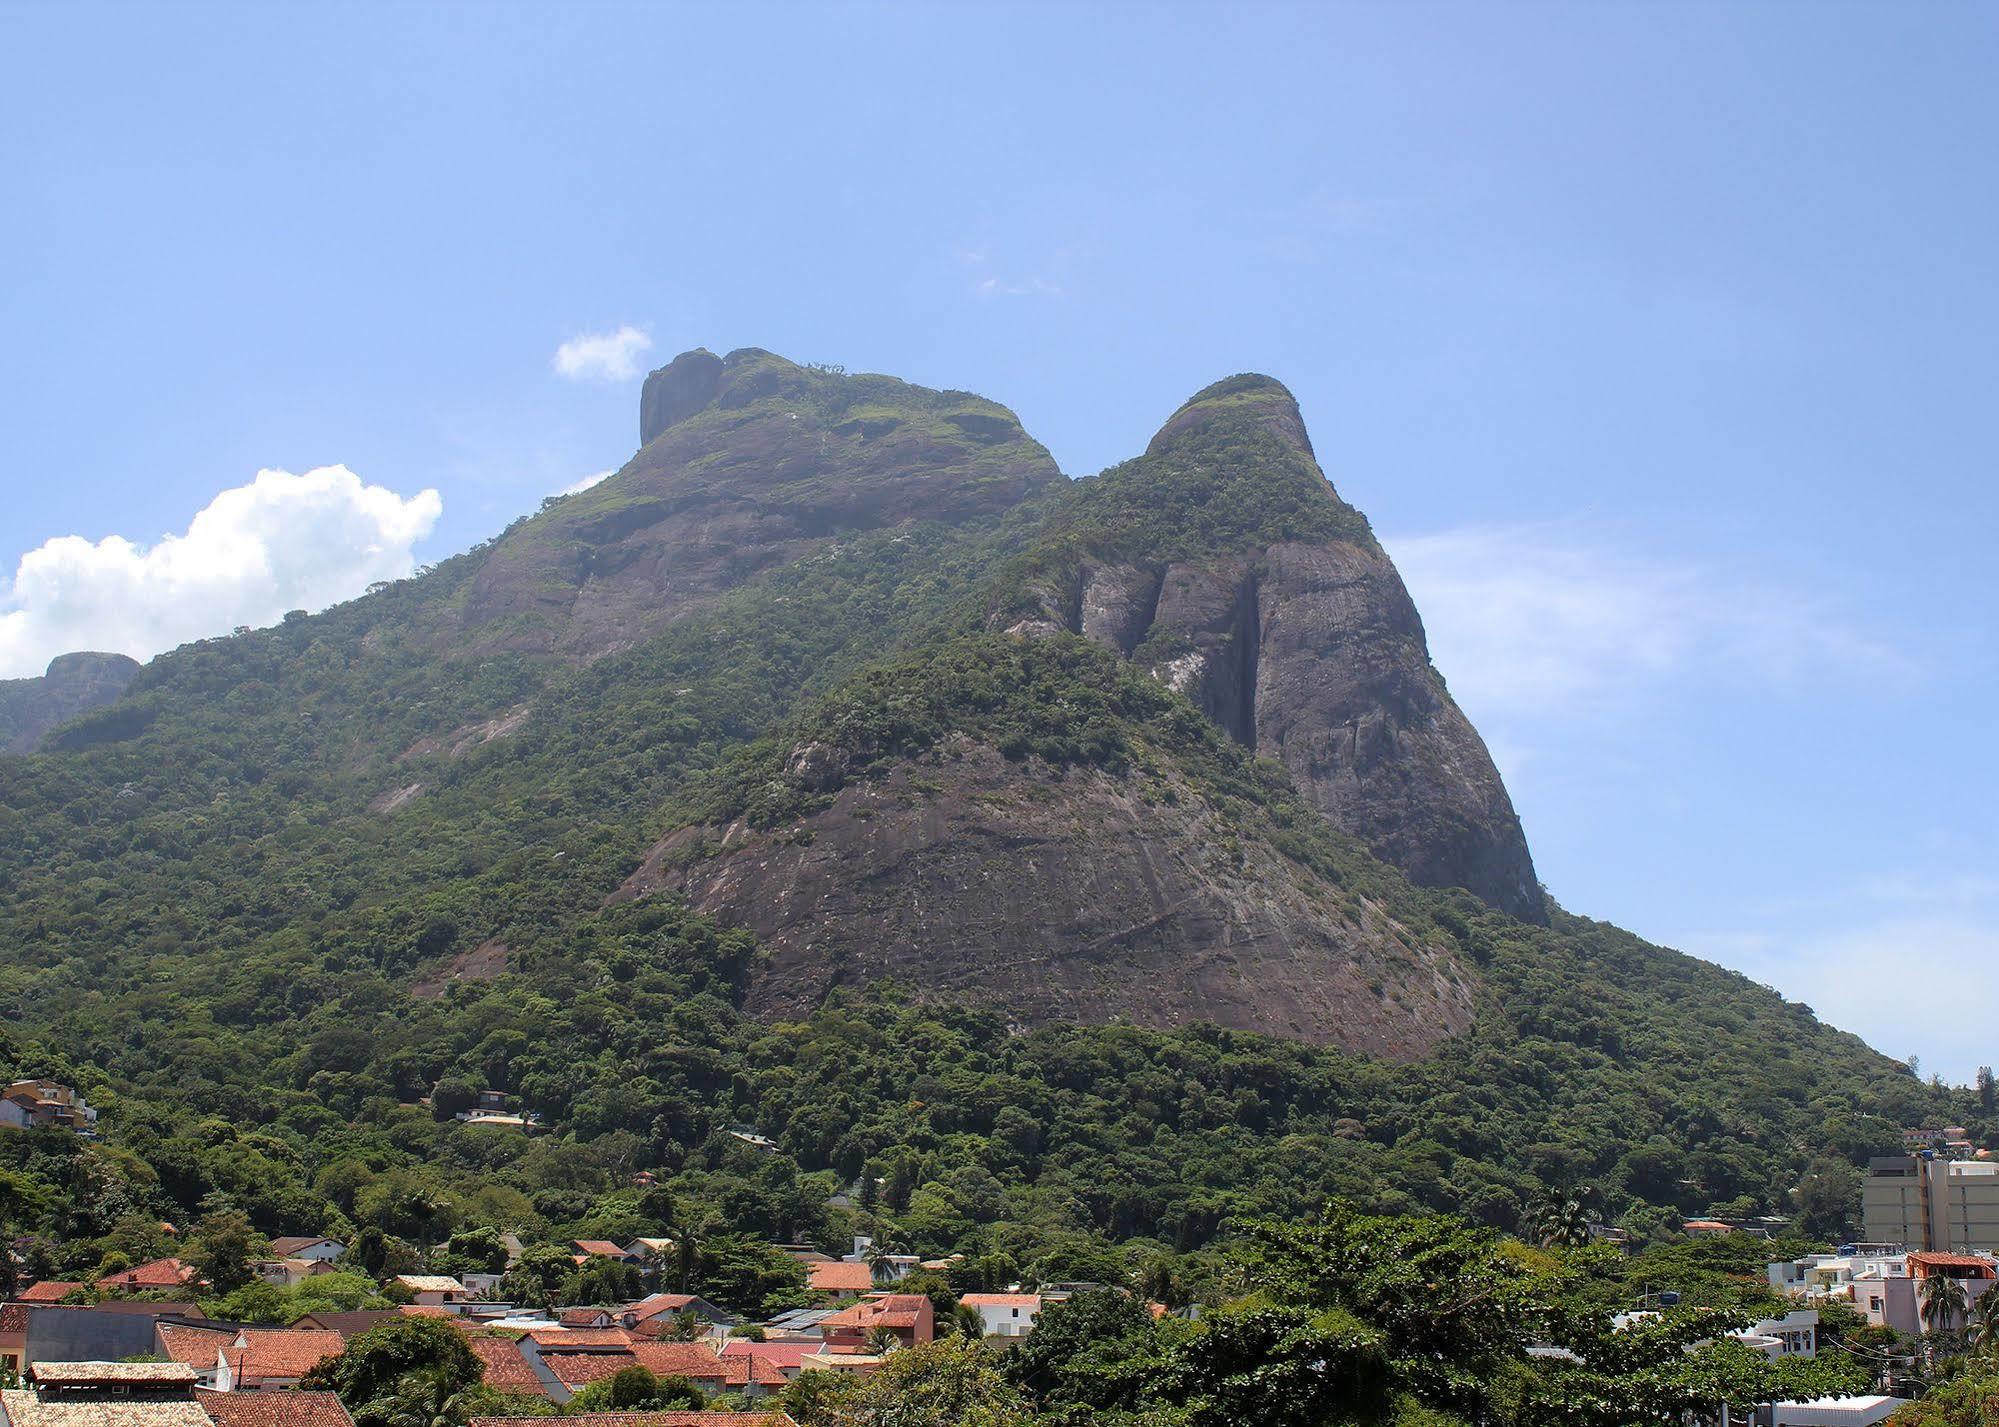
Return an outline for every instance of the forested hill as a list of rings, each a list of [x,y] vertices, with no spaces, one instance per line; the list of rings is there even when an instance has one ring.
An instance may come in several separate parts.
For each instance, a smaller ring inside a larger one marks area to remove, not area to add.
[[[1361,516],[1326,483],[1288,392],[1267,378],[1230,378],[1189,401],[1136,461],[1069,483],[1011,413],[986,399],[745,352],[685,354],[646,384],[643,449],[612,479],[523,519],[491,543],[337,608],[155,658],[120,696],[0,764],[0,1071],[70,1080],[102,1107],[109,1141],[84,1170],[0,1136],[30,1178],[71,1187],[5,1211],[70,1243],[232,1202],[273,1234],[365,1227],[422,1243],[456,1223],[615,1236],[657,1219],[626,1190],[635,1169],[668,1177],[690,1232],[829,1241],[871,1227],[925,1251],[1003,1252],[1062,1277],[1109,1277],[1120,1255],[1197,1254],[1233,1212],[1295,1213],[1341,1191],[1393,1208],[1429,1204],[1509,1227],[1550,1189],[1587,1185],[1641,1232],[1693,1213],[1785,1212],[1928,1113],[1977,1114],[1762,987],[1547,903],[1498,773],[1427,659],[1419,617]],[[442,1109],[490,1086],[542,1117],[551,1133],[531,1140],[458,1125]],[[762,1157],[720,1130],[752,1124],[780,1146]]]

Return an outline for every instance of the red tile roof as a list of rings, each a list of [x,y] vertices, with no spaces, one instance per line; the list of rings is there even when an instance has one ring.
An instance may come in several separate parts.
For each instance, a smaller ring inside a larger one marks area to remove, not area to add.
[[[230,1349],[229,1359],[240,1380],[295,1379],[302,1377],[320,1362],[343,1352],[347,1343],[339,1332],[328,1329],[245,1329],[240,1336],[241,1347]]]
[[[678,1314],[697,1301],[694,1295],[655,1293],[619,1311],[619,1316],[630,1316],[635,1323],[642,1323],[665,1314]]]
[[[865,1293],[873,1287],[873,1276],[868,1264],[837,1261],[807,1264],[809,1286],[813,1291],[831,1293]]]
[[[824,1344],[819,1341],[797,1341],[761,1342],[744,1339],[730,1339],[722,1348],[722,1358],[742,1357],[764,1362],[786,1374],[795,1374],[803,1368],[803,1358],[823,1350]]]
[[[572,1240],[572,1246],[587,1255],[621,1259],[629,1257],[623,1247],[615,1242],[604,1240]]]
[[[525,1395],[546,1396],[545,1386],[512,1339],[498,1336],[474,1336],[467,1339],[468,1344],[485,1365],[483,1382],[498,1391]]]
[[[599,1307],[566,1308],[559,1313],[557,1321],[564,1326],[573,1327],[595,1327],[609,1315],[609,1310]]]
[[[289,1390],[270,1392],[219,1392],[197,1389],[194,1394],[195,1401],[219,1427],[352,1427],[351,1418],[333,1392]]]
[[[633,1334],[621,1327],[589,1328],[556,1327],[544,1329],[533,1329],[526,1335],[540,1348],[549,1351],[583,1348],[625,1347],[634,1341]]]
[[[214,1372],[221,1351],[234,1345],[236,1334],[232,1331],[161,1324],[156,1329],[164,1356],[173,1361],[184,1363],[205,1372]]]
[[[176,1258],[168,1257],[141,1264],[124,1271],[105,1276],[99,1280],[100,1286],[137,1290],[156,1288],[178,1288],[193,1279],[195,1272]]]
[[[28,1320],[27,1305],[16,1303],[0,1304],[0,1333],[25,1333]]]
[[[541,1362],[563,1386],[573,1391],[594,1382],[613,1376],[619,1371],[634,1364],[637,1360],[628,1352],[546,1352],[541,1355]]]
[[[21,1291],[17,1297],[17,1301],[28,1303],[52,1303],[60,1300],[83,1285],[78,1282],[43,1280]]]
[[[1931,1251],[1911,1252],[1907,1257],[1912,1268],[1918,1266],[1928,1269],[1964,1269],[1977,1270],[1988,1276],[1993,1274],[1995,1266],[1992,1260],[1977,1256]]]
[[[632,1347],[633,1358],[657,1376],[676,1376],[711,1380],[719,1375],[727,1387],[741,1387],[752,1383],[782,1386],[786,1380],[781,1370],[768,1361],[752,1357],[722,1357],[704,1343],[644,1342]]]
[[[821,1327],[852,1327],[870,1331],[875,1328],[916,1328],[927,1310],[933,1311],[926,1296],[914,1294],[891,1294],[865,1300],[821,1320]]]

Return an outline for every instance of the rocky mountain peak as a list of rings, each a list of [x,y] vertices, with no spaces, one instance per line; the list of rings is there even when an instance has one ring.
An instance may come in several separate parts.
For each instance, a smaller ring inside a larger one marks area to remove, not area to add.
[[[1262,374],[1250,373],[1235,375],[1207,386],[1186,401],[1152,438],[1145,454],[1155,456],[1231,436],[1266,435],[1312,459],[1312,446],[1295,398],[1283,383]]]
[[[678,354],[673,361],[649,374],[642,389],[640,413],[640,446],[648,445],[665,430],[709,405],[718,393],[724,369],[724,360],[703,347]]]
[[[138,661],[119,653],[83,651],[55,656],[41,677],[0,681],[0,753],[25,753],[34,749],[50,729],[118,699],[142,667]]]

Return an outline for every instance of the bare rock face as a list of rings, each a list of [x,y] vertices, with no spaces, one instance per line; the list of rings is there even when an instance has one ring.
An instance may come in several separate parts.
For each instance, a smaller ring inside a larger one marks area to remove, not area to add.
[[[1474,977],[1448,950],[1426,944],[1374,905],[1341,893],[1224,817],[1170,770],[1149,782],[1076,769],[1059,778],[962,739],[937,756],[893,765],[884,776],[846,780],[828,807],[794,826],[761,832],[746,826],[683,829],[660,842],[623,888],[624,897],[676,890],[697,910],[754,932],[771,957],[752,982],[750,1009],[771,1019],[806,1015],[837,987],[897,976],[932,996],[1000,1006],[1027,1025],[1059,1020],[1171,1026],[1200,1021],[1399,1059],[1417,1058],[1473,1021]],[[795,766],[812,762],[810,747],[796,751]]]
[[[1101,491],[1083,491],[1068,580],[1045,573],[1027,585],[1038,612],[1010,610],[1003,628],[1067,628],[1139,660],[1246,746],[1283,762],[1313,805],[1419,884],[1465,887],[1493,906],[1530,921],[1546,922],[1546,908],[1520,824],[1489,752],[1432,667],[1420,618],[1392,562],[1319,470],[1294,399],[1269,378],[1238,377],[1210,388],[1183,406],[1152,441],[1145,456],[1100,476]],[[1116,548],[1116,562],[1103,562],[1105,545]]]
[[[749,580],[824,548],[845,535],[921,521],[960,523],[1000,514],[1061,476],[1048,454],[1004,407],[967,393],[933,391],[889,378],[802,367],[755,348],[719,357],[704,351],[686,352],[647,379],[641,403],[642,450],[614,477],[552,506],[499,540],[473,578],[453,632],[455,648],[544,650],[583,659],[631,646]]]
[[[142,667],[138,661],[119,653],[77,652],[57,656],[40,678],[0,681],[0,753],[19,754],[34,751],[46,733],[61,724],[112,702],[121,696]]]

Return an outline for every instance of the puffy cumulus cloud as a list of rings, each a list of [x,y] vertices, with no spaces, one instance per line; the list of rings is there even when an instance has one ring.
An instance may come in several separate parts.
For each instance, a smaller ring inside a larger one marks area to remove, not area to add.
[[[556,372],[571,380],[627,381],[639,373],[638,359],[653,346],[648,334],[636,327],[624,324],[612,332],[581,334],[562,343],[554,354],[553,365]]]
[[[8,598],[0,601],[0,678],[38,674],[56,654],[82,649],[120,652],[143,658],[194,639],[225,633],[236,626],[270,624],[295,607],[315,610],[362,593],[371,582],[407,576],[414,567],[413,546],[430,533],[443,509],[439,493],[430,488],[406,499],[337,465],[296,474],[267,468],[248,484],[222,491],[193,518],[184,534],[169,534],[147,547],[116,535],[94,542],[78,536],[57,537],[21,557]]]
[[[1810,670],[1863,668],[1870,676],[1908,670],[1905,657],[1849,625],[1837,612],[1808,597],[1746,584],[1701,568],[1653,558],[1611,543],[1541,526],[1487,526],[1384,540],[1424,618],[1433,656],[1461,701],[1474,710],[1505,715],[1568,713],[1645,684],[1705,667],[1763,680],[1794,678]]]

